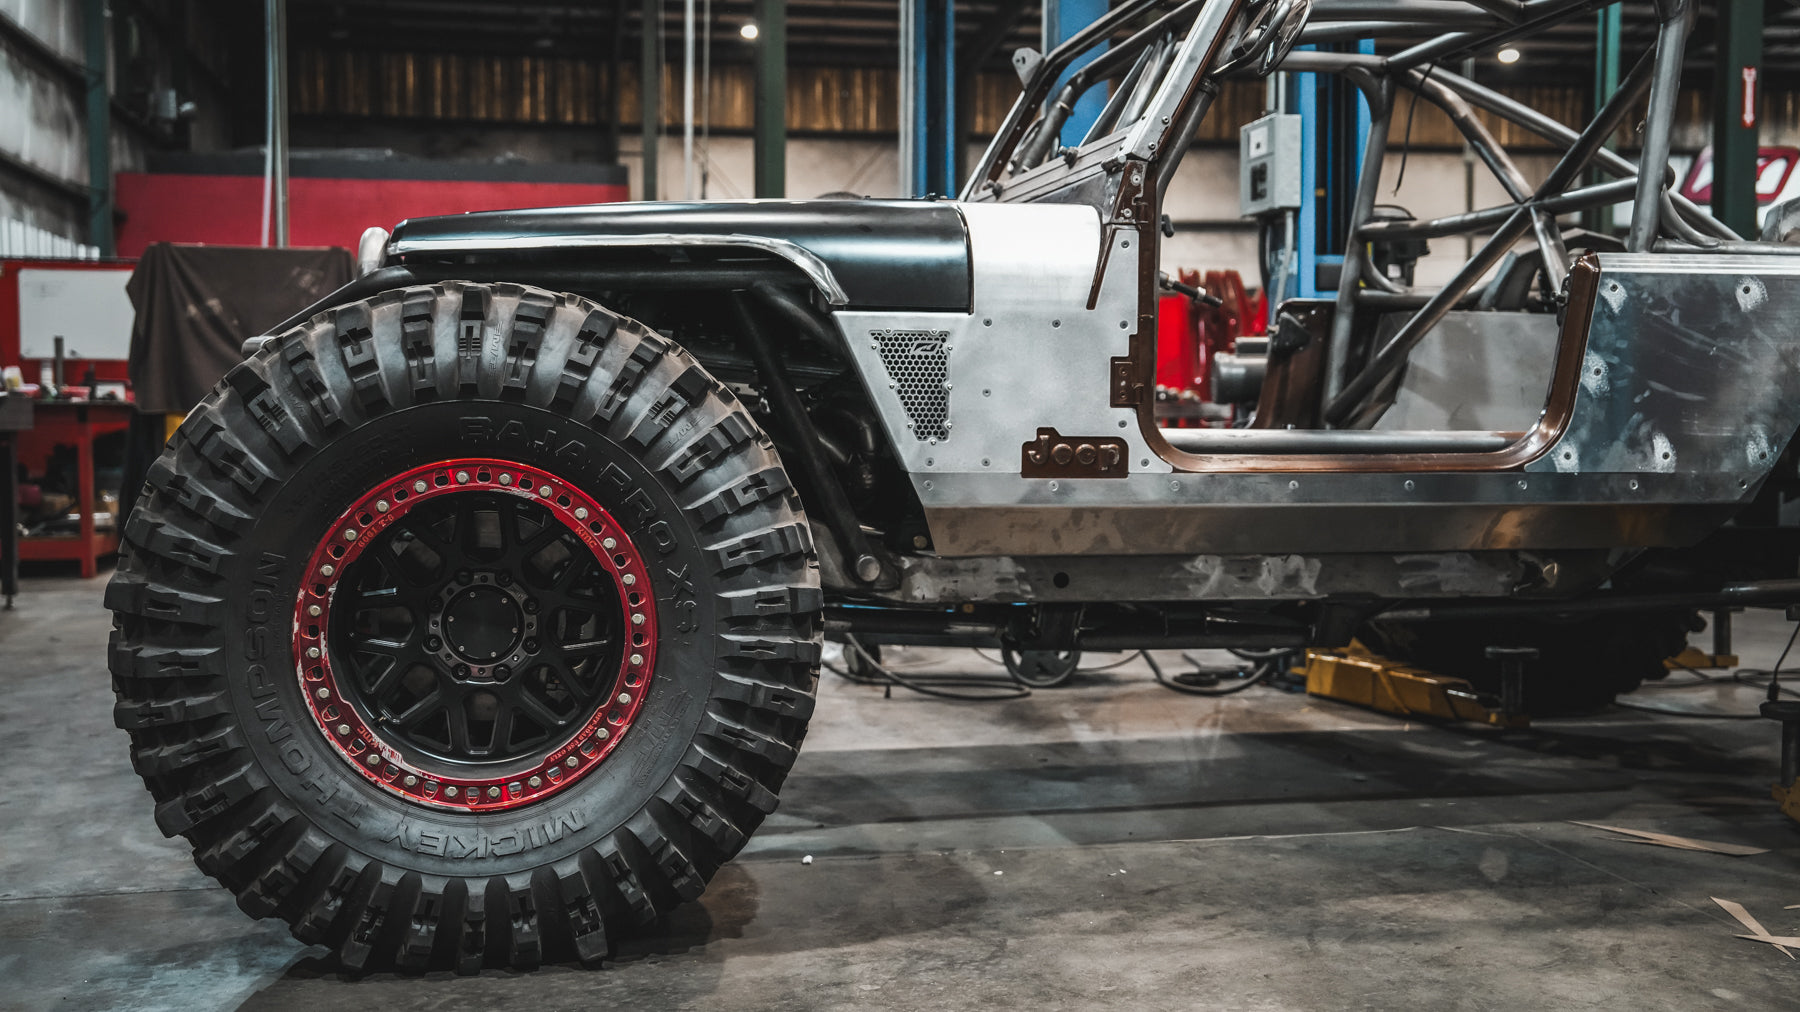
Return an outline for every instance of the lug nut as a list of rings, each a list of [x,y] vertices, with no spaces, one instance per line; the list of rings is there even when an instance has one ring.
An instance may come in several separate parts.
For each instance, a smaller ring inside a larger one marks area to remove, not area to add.
[[[495,575],[495,581],[502,586],[506,586],[512,584],[513,578],[509,572],[501,571]]]
[[[535,599],[527,599],[524,603],[524,610],[529,614],[534,614],[538,612],[540,606]]]
[[[435,651],[441,649],[442,645],[441,639],[435,636],[427,637],[426,644],[428,650]]]
[[[527,652],[534,653],[538,652],[539,644],[535,639],[528,639],[523,644],[524,648]]]
[[[468,677],[470,673],[470,668],[466,665],[460,664],[455,667],[455,674],[461,677]]]
[[[501,665],[494,669],[494,678],[501,680],[509,678],[512,674],[512,670],[509,666]]]

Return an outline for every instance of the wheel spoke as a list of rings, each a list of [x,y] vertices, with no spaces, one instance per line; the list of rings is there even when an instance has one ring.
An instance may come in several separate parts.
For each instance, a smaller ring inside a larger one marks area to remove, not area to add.
[[[488,750],[494,753],[505,753],[508,749],[512,736],[514,708],[502,702],[494,719]]]

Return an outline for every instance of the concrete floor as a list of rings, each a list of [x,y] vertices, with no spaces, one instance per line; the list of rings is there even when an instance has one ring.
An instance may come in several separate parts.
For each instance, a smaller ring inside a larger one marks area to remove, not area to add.
[[[0,798],[0,1008],[442,1009],[468,1007],[808,1008],[1150,1007],[1299,1008],[1800,1008],[1800,963],[1733,935],[1741,929],[1708,897],[1740,900],[1776,935],[1799,933],[1800,833],[1767,799],[1777,754],[1775,728],[1766,722],[1682,719],[1623,710],[1504,735],[1471,726],[1425,726],[1259,687],[1222,702],[1172,695],[1135,662],[1014,703],[952,703],[854,686],[827,675],[812,733],[778,811],[703,897],[595,973],[557,965],[528,974],[339,977],[321,950],[301,947],[275,922],[253,922],[192,865],[185,842],[162,840],[110,717],[101,580],[33,578],[0,627],[0,767],[13,773]],[[1634,844],[1567,822],[1575,818],[1772,848],[1766,855],[1738,858]],[[1638,693],[1651,706],[1750,713],[1754,691],[1712,686]],[[1741,617],[1739,648],[1747,664],[1772,664],[1788,628],[1771,614]],[[917,670],[995,670],[969,652],[891,653]]]

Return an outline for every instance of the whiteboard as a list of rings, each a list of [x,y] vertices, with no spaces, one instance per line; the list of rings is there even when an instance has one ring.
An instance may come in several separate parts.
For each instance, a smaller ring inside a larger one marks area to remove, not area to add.
[[[134,312],[125,288],[132,270],[29,268],[19,270],[21,357],[28,359],[53,359],[56,336],[65,337],[65,354],[68,358],[128,360]]]

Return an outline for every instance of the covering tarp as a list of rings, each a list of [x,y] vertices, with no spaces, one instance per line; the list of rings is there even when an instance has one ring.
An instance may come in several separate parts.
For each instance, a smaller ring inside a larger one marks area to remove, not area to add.
[[[353,279],[353,257],[348,250],[336,247],[288,249],[159,243],[148,247],[128,283],[127,291],[135,310],[129,368],[139,412],[185,414],[197,404],[232,366],[243,360],[242,344]]]

